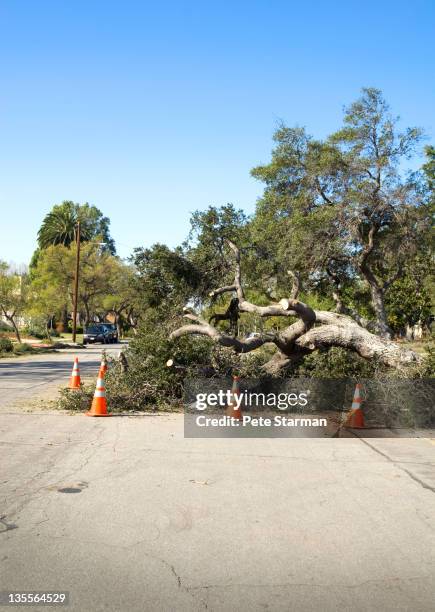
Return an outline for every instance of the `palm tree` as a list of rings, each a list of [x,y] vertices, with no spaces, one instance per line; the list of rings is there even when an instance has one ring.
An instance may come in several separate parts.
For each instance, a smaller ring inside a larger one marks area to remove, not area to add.
[[[115,256],[116,250],[114,241],[110,234],[110,220],[103,216],[102,212],[97,208],[86,203],[81,205],[70,201],[63,201],[62,204],[55,205],[50,212],[46,215],[38,232],[38,243],[40,250],[53,245],[62,245],[68,247],[75,241],[77,222],[80,221],[81,229],[80,236],[82,242],[86,242],[95,238],[99,238],[104,244],[103,250]]]
[[[62,245],[68,248],[75,242],[77,225],[80,220],[80,242],[86,242],[93,239],[100,239],[104,245],[102,250],[106,251],[114,255],[116,251],[114,241],[110,235],[109,227],[110,223],[109,219],[103,215],[99,209],[86,203],[82,205],[69,201],[64,201],[56,206],[46,215],[38,232],[38,247],[32,258],[32,268],[36,267],[40,251],[54,245]],[[62,309],[61,318],[64,331],[68,328],[68,309],[66,304]]]
[[[38,232],[38,242],[40,248],[46,248],[52,245],[61,245],[69,247],[75,240],[77,223],[80,219],[79,210],[79,206],[69,201],[65,201],[60,205],[54,206],[51,212],[46,215]],[[81,228],[81,241],[88,241],[91,237],[88,229],[84,223]]]
[[[76,234],[77,224],[80,219],[81,223],[81,229],[80,236],[81,242],[89,240],[92,236],[88,224],[82,222],[80,211],[80,206],[71,201],[65,201],[59,205],[55,205],[51,211],[46,215],[38,232],[38,239],[39,249],[44,249],[54,245],[62,245],[68,248],[76,239]],[[63,331],[66,331],[68,327],[68,308],[66,303],[62,309],[61,316]]]

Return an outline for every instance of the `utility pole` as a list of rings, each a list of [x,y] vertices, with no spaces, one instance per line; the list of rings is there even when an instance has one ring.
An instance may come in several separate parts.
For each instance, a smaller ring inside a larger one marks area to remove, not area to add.
[[[80,253],[80,221],[77,222],[76,237],[76,267],[75,274],[74,293],[73,314],[72,337],[72,341],[76,343],[76,331],[77,315],[78,297],[79,275]]]

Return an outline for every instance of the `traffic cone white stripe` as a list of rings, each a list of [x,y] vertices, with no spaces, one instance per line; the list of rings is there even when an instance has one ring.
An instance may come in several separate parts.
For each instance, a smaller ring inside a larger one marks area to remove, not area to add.
[[[95,390],[92,403],[90,410],[86,414],[87,416],[100,417],[108,417],[112,415],[107,412],[107,405],[105,388],[104,381],[104,372],[101,367],[100,367]]]
[[[74,360],[73,368],[70,379],[69,386],[70,389],[79,389],[80,387],[80,372],[78,364],[78,359],[77,356]]]
[[[362,388],[360,383],[357,383],[355,388],[353,400],[351,408],[348,413],[345,417],[345,421],[344,426],[352,428],[364,428],[364,416],[361,408],[361,404],[363,400],[360,393],[361,388]]]

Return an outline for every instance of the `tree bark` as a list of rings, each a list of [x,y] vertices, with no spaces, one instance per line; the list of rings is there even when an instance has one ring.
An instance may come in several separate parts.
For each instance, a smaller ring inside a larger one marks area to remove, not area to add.
[[[377,283],[370,283],[370,288],[372,300],[372,304],[375,314],[377,322],[377,329],[380,336],[387,339],[392,339],[392,331],[388,324],[386,312],[385,307],[385,298],[384,294],[385,292],[383,288],[379,287]]]
[[[114,323],[115,323],[117,329],[118,339],[122,338],[121,337],[121,332],[120,321],[121,311],[119,310],[113,310],[113,309],[110,311],[108,311],[113,313],[115,319]]]
[[[84,326],[85,328],[89,326],[90,320],[90,313],[89,306],[87,302],[88,301],[83,300],[83,304],[85,309],[85,324]]]
[[[68,332],[68,312],[67,305],[64,305],[62,309],[61,316],[61,324],[62,330],[61,328],[62,333],[64,333]]]
[[[379,230],[379,224],[372,224],[368,234],[368,241],[361,255],[359,263],[360,271],[369,285],[370,289],[372,306],[376,317],[376,321],[377,331],[381,337],[388,339],[392,339],[392,331],[388,324],[385,307],[384,296],[386,288],[390,285],[391,281],[381,284],[369,265],[369,258],[374,249],[375,238]]]
[[[375,360],[384,365],[391,367],[399,368],[420,361],[419,355],[410,350],[404,349],[395,343],[386,339],[373,334],[358,325],[336,325],[332,324],[313,328],[308,332],[300,337],[296,341],[296,345],[300,347],[312,350],[323,347],[329,347],[334,346],[349,349],[357,353],[362,357],[369,360]]]
[[[11,315],[2,307],[3,312],[6,319],[10,322],[13,327],[18,343],[21,343],[21,338],[20,333],[15,321],[15,312]]]

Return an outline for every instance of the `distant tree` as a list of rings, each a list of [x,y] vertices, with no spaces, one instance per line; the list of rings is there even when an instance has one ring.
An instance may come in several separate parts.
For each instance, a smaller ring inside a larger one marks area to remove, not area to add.
[[[65,306],[70,309],[73,298],[73,286],[76,252],[76,247],[73,243],[69,248],[63,245],[54,245],[42,251],[33,274],[33,281],[32,286],[35,291],[36,299],[40,296],[41,302],[40,307],[49,314],[63,302],[62,311]],[[120,263],[117,258],[102,250],[98,241],[90,241],[81,245],[79,295],[79,309],[82,313],[85,325],[88,325],[94,316],[98,316],[105,310],[104,299],[114,291],[113,277],[118,274]],[[51,310],[46,303],[50,296],[54,297]]]
[[[60,292],[59,287],[57,283],[53,283],[51,278],[41,274],[35,275],[34,273],[29,291],[29,302],[26,312],[32,319],[32,325],[34,320],[39,320],[43,325],[48,338],[50,335],[50,330],[56,317],[61,313],[65,303],[64,293]]]
[[[27,275],[20,275],[10,270],[8,264],[0,261],[0,306],[1,312],[13,327],[18,342],[22,342],[17,322],[17,318],[23,314],[26,308],[27,302],[27,296],[28,280]]]
[[[38,232],[38,247],[33,254],[30,264],[30,274],[33,275],[42,251],[50,246],[61,245],[69,247],[76,241],[77,222],[80,221],[80,230],[81,243],[95,240],[101,243],[100,250],[114,255],[116,251],[114,241],[110,235],[110,221],[98,208],[87,203],[82,205],[69,201],[65,201],[61,204],[53,206],[52,210],[46,215]],[[61,313],[61,328],[66,331],[68,323],[68,311],[65,303]]]
[[[103,297],[102,304],[105,315],[110,314],[114,317],[114,321],[117,326],[119,338],[121,335],[121,320],[123,316],[129,323],[134,325],[134,314],[136,311],[136,293],[134,290],[135,272],[133,266],[127,265],[118,260],[115,260],[111,270],[109,282],[110,284],[110,291],[107,295]]]
[[[31,272],[32,283],[31,288],[33,297],[31,311],[33,315],[39,315],[48,317],[52,316],[61,320],[61,331],[67,331],[68,319],[67,314],[72,306],[72,298],[74,274],[74,265],[69,248],[59,244],[50,246],[45,249],[41,249],[35,265]]]

